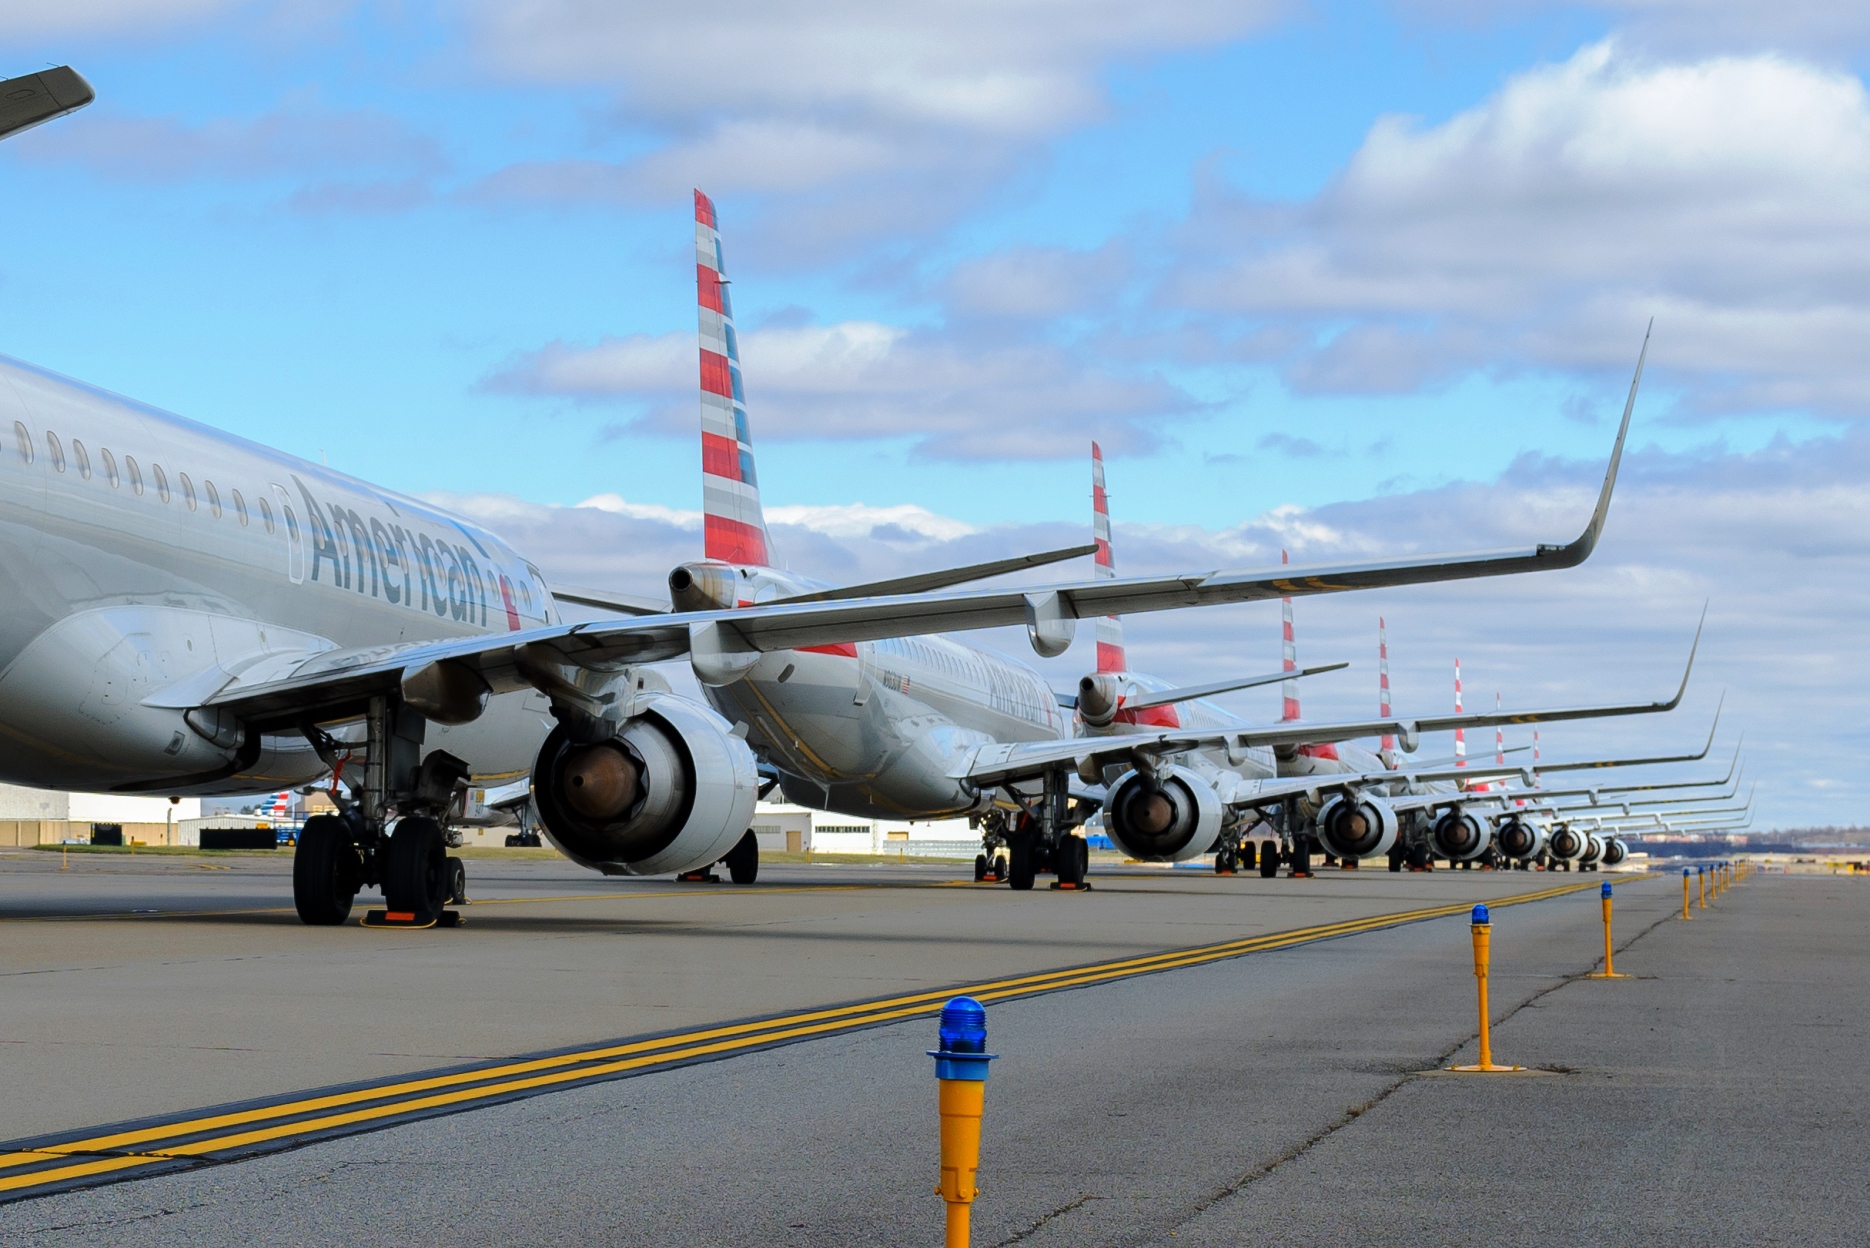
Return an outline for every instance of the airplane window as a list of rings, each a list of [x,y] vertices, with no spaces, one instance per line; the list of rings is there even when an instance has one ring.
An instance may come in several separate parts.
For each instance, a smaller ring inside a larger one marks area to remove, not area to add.
[[[192,511],[197,509],[196,495],[191,481],[187,473],[178,473],[178,479],[186,506]]]
[[[288,533],[289,541],[296,544],[299,538],[299,528],[293,511],[289,505],[282,504],[282,511]]]
[[[99,456],[107,481],[113,489],[119,488],[119,476],[114,457],[108,448],[99,447]]]
[[[249,515],[243,497],[238,489],[232,489],[231,494],[231,500],[239,523],[244,527],[249,524]]]
[[[171,493],[166,475],[159,464],[152,464],[152,474],[156,485],[158,496],[161,502],[166,504],[170,501]]]
[[[55,470],[62,473],[65,469],[65,461],[62,447],[58,438],[53,432],[47,431],[46,438],[50,460]]]
[[[32,442],[29,432],[23,422],[15,421],[16,443],[20,457],[25,465],[30,466],[34,460],[34,451]]]
[[[127,478],[135,495],[140,496],[144,493],[143,480],[137,464],[133,457],[127,455],[123,458]]]
[[[275,534],[275,523],[270,505],[263,496],[256,499],[266,531],[270,535]]]
[[[91,468],[89,458],[80,440],[73,438],[71,445],[73,462],[77,468],[81,478],[88,480],[91,475]]]
[[[221,518],[223,510],[219,494],[212,482],[204,479],[203,485],[205,494],[208,501],[212,516],[217,519]]]

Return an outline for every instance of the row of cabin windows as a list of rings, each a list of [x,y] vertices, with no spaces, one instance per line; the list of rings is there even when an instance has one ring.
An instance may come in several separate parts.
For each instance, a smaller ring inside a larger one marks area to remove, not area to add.
[[[884,639],[876,643],[879,651],[911,657],[961,680],[980,680],[984,675],[990,702],[998,709],[1039,719],[1049,719],[1045,703],[1037,700],[1027,683],[978,661],[964,661],[945,649],[930,646],[913,639]]]
[[[112,489],[118,489],[126,480],[134,496],[145,494],[144,476],[136,460],[127,454],[122,457],[122,476],[116,458],[109,449],[101,446],[97,450],[97,466]],[[69,463],[81,479],[90,480],[93,474],[92,458],[80,440],[73,438],[70,443]],[[15,421],[16,450],[23,463],[29,466],[35,462],[35,445],[25,423]],[[62,473],[68,468],[65,448],[56,434],[47,430],[45,440],[48,461],[55,471]],[[172,498],[170,482],[162,466],[153,462],[149,465],[151,482],[161,503],[168,504]],[[213,517],[220,520],[224,513],[222,498],[213,481],[203,480],[201,492]],[[178,472],[176,478],[184,503],[191,512],[199,509],[199,502],[194,484],[186,472]],[[247,503],[238,488],[229,490],[229,501],[240,526],[249,526],[250,518]],[[254,499],[268,535],[277,531],[274,516],[267,499],[261,496]]]

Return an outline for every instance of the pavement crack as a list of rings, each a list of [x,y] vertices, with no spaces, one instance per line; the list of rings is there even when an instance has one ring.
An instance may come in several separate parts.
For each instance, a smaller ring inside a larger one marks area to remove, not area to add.
[[[1066,1204],[1045,1213],[1026,1227],[995,1243],[991,1248],[999,1248],[1028,1239],[1051,1221],[1075,1210],[1100,1197],[1087,1193]]]

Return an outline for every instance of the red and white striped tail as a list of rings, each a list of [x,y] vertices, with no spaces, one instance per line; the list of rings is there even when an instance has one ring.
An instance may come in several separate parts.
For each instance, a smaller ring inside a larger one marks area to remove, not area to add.
[[[703,492],[706,558],[737,564],[769,566],[769,543],[758,491],[734,328],[714,207],[709,197],[695,190],[696,250],[699,319]]]
[[[1454,742],[1457,768],[1464,768],[1466,761],[1466,747],[1464,729],[1457,727],[1454,733]],[[1454,707],[1456,715],[1463,714],[1460,663],[1458,657],[1454,661]]]
[[[1386,720],[1391,716],[1391,693],[1387,653],[1386,620],[1380,616],[1379,621],[1379,718]],[[1385,752],[1394,752],[1397,743],[1394,735],[1385,733],[1381,738],[1380,749]]]
[[[1282,671],[1292,673],[1297,671],[1293,608],[1291,597],[1282,597]],[[1302,718],[1298,690],[1298,680],[1294,678],[1282,682],[1282,722],[1296,721]],[[1282,566],[1289,562],[1288,553],[1282,548],[1281,555]]]
[[[1103,460],[1100,446],[1093,440],[1092,447],[1093,490],[1092,494],[1094,539],[1095,545],[1095,579],[1115,579],[1115,573]],[[1098,618],[1096,625],[1097,672],[1102,673],[1119,673],[1128,671],[1120,617],[1111,615]]]
[[[1502,725],[1496,724],[1496,766],[1504,766],[1504,734]],[[1501,695],[1496,691],[1496,715],[1501,711]]]

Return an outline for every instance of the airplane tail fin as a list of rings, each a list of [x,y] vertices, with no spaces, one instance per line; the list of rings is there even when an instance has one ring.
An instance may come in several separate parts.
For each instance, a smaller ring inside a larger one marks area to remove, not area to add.
[[[1282,669],[1289,673],[1297,671],[1292,598],[1282,596]],[[1302,718],[1296,679],[1286,680],[1282,687],[1282,722],[1292,722]],[[1281,565],[1289,563],[1288,552],[1281,549]]]
[[[1114,579],[1115,573],[1103,460],[1100,446],[1092,441],[1093,500],[1096,579]],[[1097,672],[1102,673],[1118,673],[1128,671],[1120,617],[1112,615],[1097,618],[1096,630]]]
[[[1379,718],[1388,721],[1391,717],[1391,694],[1387,654],[1386,620],[1379,616]],[[1393,754],[1396,748],[1395,735],[1386,733],[1381,736],[1380,749],[1385,755]]]
[[[700,374],[700,396],[705,557],[739,565],[770,566],[770,547],[757,485],[734,326],[714,207],[710,199],[697,188],[695,198]]]
[[[1466,768],[1466,747],[1464,729],[1456,728],[1454,734],[1455,755],[1457,760],[1455,764],[1456,768]],[[1461,677],[1459,660],[1456,656],[1454,663],[1454,707],[1456,715],[1463,714]]]

